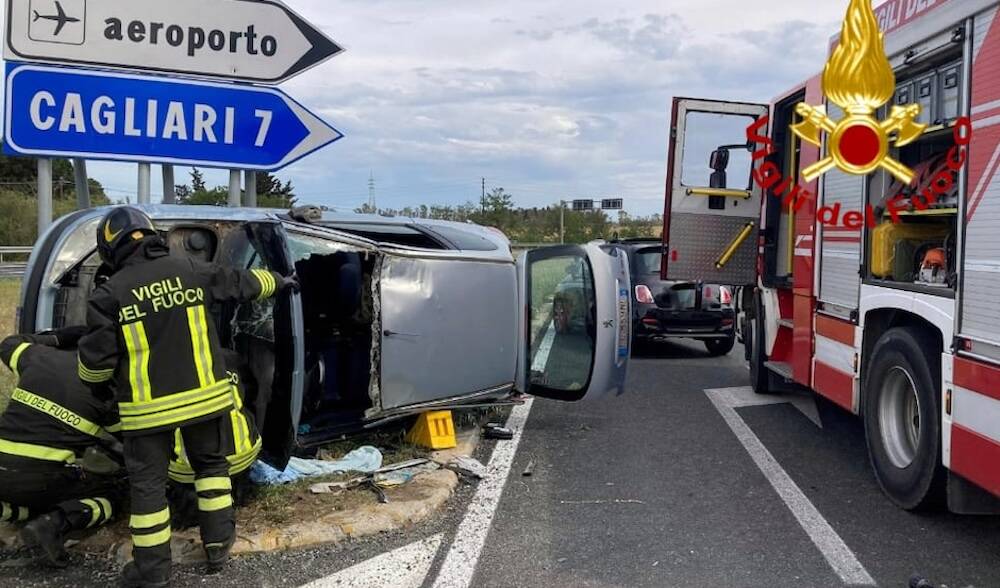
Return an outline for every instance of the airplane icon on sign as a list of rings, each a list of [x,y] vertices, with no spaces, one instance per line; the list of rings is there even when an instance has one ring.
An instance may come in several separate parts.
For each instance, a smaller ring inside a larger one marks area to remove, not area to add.
[[[54,15],[41,15],[37,10],[33,10],[33,18],[32,22],[37,22],[39,19],[53,21],[57,23],[54,35],[58,36],[67,23],[75,23],[80,22],[81,19],[67,16],[59,1],[55,2],[56,9],[58,14]]]

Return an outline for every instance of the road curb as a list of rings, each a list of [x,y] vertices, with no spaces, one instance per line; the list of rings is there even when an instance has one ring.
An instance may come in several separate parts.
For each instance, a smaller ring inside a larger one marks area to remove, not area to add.
[[[424,521],[446,503],[458,485],[458,476],[450,470],[437,470],[416,477],[407,485],[385,490],[390,502],[386,504],[365,505],[347,510],[335,512],[307,522],[298,522],[250,533],[237,530],[238,538],[232,552],[236,556],[258,554],[335,545],[351,540],[396,530]],[[199,563],[205,560],[197,528],[174,533],[171,544],[174,562],[181,564]],[[80,544],[81,549],[92,552],[113,553],[121,564],[131,559],[131,541],[124,541],[110,548],[95,541],[101,534],[97,534]]]

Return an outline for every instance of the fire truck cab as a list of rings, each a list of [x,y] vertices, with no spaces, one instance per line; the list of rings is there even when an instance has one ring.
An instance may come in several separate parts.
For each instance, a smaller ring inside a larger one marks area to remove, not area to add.
[[[797,104],[824,105],[827,117],[839,121],[846,113],[823,95],[822,75],[809,79],[765,105],[677,97],[673,102],[664,229],[664,278],[740,286],[740,326],[754,391],[774,394],[790,387],[805,387],[863,418],[871,463],[883,492],[899,507],[912,510],[941,505],[960,513],[999,513],[1000,498],[1000,20],[998,0],[940,0],[933,2],[890,0],[875,10],[896,79],[895,93],[874,117],[885,121],[892,106],[921,104],[919,123],[929,125],[920,138],[900,148],[890,144],[889,156],[916,172],[914,183],[905,185],[884,169],[862,177],[833,169],[810,183],[802,172],[828,156],[829,140],[820,147],[798,138],[791,126],[803,123]],[[841,37],[831,40],[831,53]]]

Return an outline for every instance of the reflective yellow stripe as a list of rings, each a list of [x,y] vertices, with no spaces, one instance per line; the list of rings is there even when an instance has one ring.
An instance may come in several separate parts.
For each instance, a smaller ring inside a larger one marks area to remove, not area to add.
[[[17,510],[18,514],[17,519],[18,522],[22,522],[28,519],[30,515],[30,510],[26,507],[17,506]]]
[[[80,502],[88,507],[91,511],[91,518],[86,528],[92,528],[101,518],[101,510],[97,502],[91,499],[82,499]]]
[[[242,473],[252,466],[257,459],[262,447],[262,443],[259,437],[257,441],[253,446],[249,452],[245,454],[227,456],[227,461],[229,464],[229,472],[230,476],[235,476]],[[185,484],[194,484],[195,479],[193,470],[186,460],[179,460],[170,462],[168,473],[171,480]]]
[[[123,325],[122,329],[129,357],[129,379],[132,391],[133,401],[137,403],[152,400],[148,371],[149,357],[149,345],[142,320],[134,323]]]
[[[210,386],[173,394],[147,402],[139,403],[119,403],[119,411],[121,416],[142,416],[180,407],[206,400],[225,394],[231,398],[231,388],[228,381],[222,381]]]
[[[105,382],[111,379],[114,373],[114,368],[103,370],[92,370],[83,364],[82,360],[78,359],[78,376],[82,381],[95,384]]]
[[[41,460],[58,462],[75,463],[76,457],[72,451],[25,443],[13,442],[2,439],[0,439],[0,453]]]
[[[32,344],[26,343],[20,343],[15,349],[11,357],[9,367],[16,377],[21,377],[19,376],[18,365],[21,354]]]
[[[229,477],[210,477],[195,480],[195,487],[196,491],[200,492],[216,490],[222,490],[229,491],[232,489],[231,480]]]
[[[131,431],[157,428],[172,425],[180,425],[184,423],[213,413],[222,411],[232,406],[232,399],[230,395],[222,395],[215,399],[176,409],[139,417],[128,417],[122,416],[123,431]]]
[[[87,435],[98,437],[101,432],[101,427],[54,402],[17,387],[12,393],[11,399],[53,418],[58,421]]]
[[[202,512],[212,512],[232,507],[233,503],[232,496],[229,494],[214,498],[198,498],[198,509]]]
[[[138,515],[133,513],[130,517],[129,526],[134,529],[148,529],[168,522],[170,518],[169,507],[154,513]]]
[[[133,533],[132,537],[134,546],[142,548],[155,547],[169,542],[171,537],[171,529],[169,526],[159,531],[149,534],[138,535]]]
[[[105,498],[99,497],[95,499],[103,508],[103,522],[110,520],[113,516],[113,509],[111,504],[109,500]]]
[[[104,430],[109,433],[116,433],[121,431],[122,426],[120,421],[110,425],[104,427]]]
[[[13,514],[13,510],[10,504],[5,502],[0,501],[0,521],[8,521]]]
[[[276,287],[276,282],[271,272],[259,269],[250,270],[259,283],[261,292],[258,296],[258,300],[262,300],[271,297],[275,293]]]
[[[213,362],[208,334],[208,327],[206,319],[205,307],[201,305],[187,308],[188,324],[192,346],[194,362],[197,370],[200,386],[205,387],[214,383]]]

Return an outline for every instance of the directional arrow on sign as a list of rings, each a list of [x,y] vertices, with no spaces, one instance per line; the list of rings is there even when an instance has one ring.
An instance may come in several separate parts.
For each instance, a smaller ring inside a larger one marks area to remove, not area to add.
[[[7,0],[7,30],[4,57],[11,61],[87,65],[208,77],[269,84],[280,83],[330,58],[343,50],[338,44],[278,0]]]
[[[275,89],[33,65],[8,64],[5,107],[5,152],[44,157],[70,157],[275,171],[343,137],[341,133],[280,91]]]

